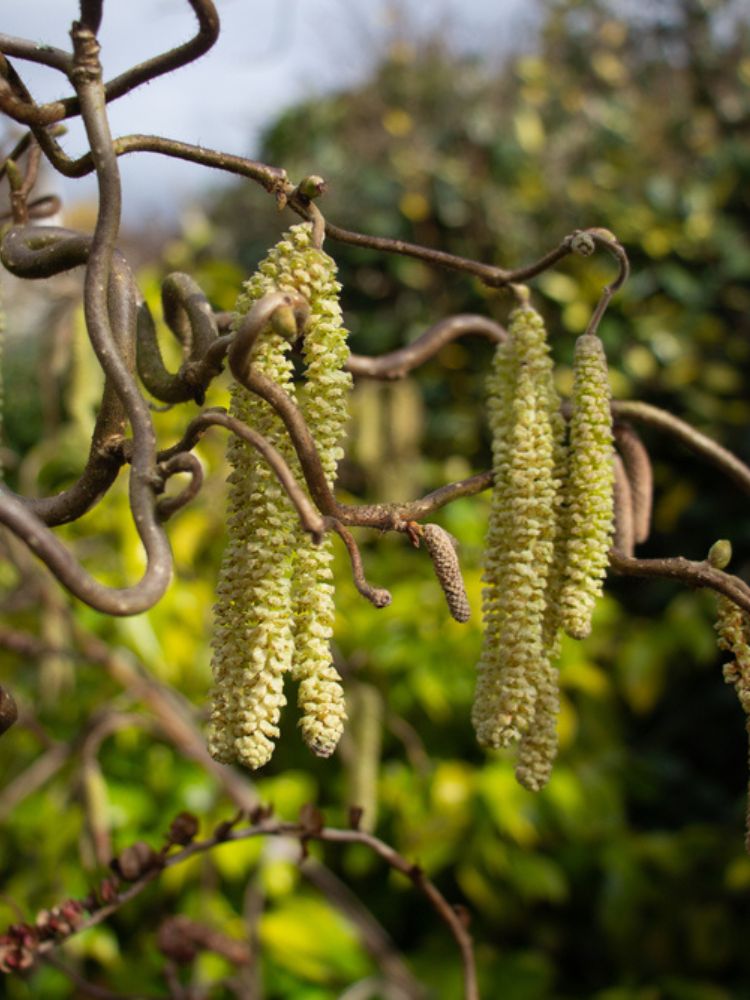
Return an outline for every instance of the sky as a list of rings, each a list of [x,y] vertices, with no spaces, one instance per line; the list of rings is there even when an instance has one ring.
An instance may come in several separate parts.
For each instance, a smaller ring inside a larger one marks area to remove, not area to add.
[[[113,134],[142,133],[157,134],[242,155],[256,155],[260,133],[284,108],[310,96],[341,89],[364,78],[397,30],[444,34],[462,51],[480,51],[496,61],[511,50],[533,46],[535,0],[401,0],[397,5],[388,0],[216,0],[223,30],[214,48],[197,62],[156,80],[110,104]],[[149,56],[187,40],[195,31],[195,16],[185,0],[105,0],[101,33],[102,57],[107,79]],[[136,154],[121,158],[125,222],[174,221],[183,205],[199,198],[202,192],[220,182],[214,171],[151,154]],[[0,32],[69,49],[69,29],[78,12],[78,0],[3,0]],[[15,64],[37,101],[68,95],[70,87],[60,73],[16,60]],[[89,180],[56,180],[58,190],[69,203],[92,197],[93,181]],[[61,141],[72,156],[84,151],[82,128],[71,122],[69,135]]]

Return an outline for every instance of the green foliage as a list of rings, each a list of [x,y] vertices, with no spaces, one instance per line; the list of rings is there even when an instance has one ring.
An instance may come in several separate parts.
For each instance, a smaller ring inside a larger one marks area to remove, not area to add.
[[[450,620],[425,552],[411,550],[402,538],[362,538],[368,577],[393,591],[392,608],[376,612],[355,592],[343,552],[337,551],[337,660],[348,685],[364,682],[379,692],[385,707],[377,831],[471,910],[484,996],[513,1000],[723,1000],[748,994],[750,967],[745,940],[750,864],[741,847],[745,753],[742,714],[720,679],[711,624],[712,602],[704,596],[615,580],[597,611],[591,639],[562,645],[561,755],[548,787],[536,796],[517,786],[506,752],[482,752],[468,722],[478,655],[481,555],[489,502],[482,496],[446,508],[439,521],[459,538],[473,620],[466,626]],[[745,24],[725,43],[701,5],[684,2],[659,26],[618,21],[605,3],[550,5],[541,52],[516,59],[498,74],[437,47],[396,46],[364,87],[288,111],[267,135],[265,155],[298,178],[315,171],[331,184],[321,206],[338,223],[511,266],[535,258],[576,227],[603,225],[617,233],[632,257],[634,276],[615,302],[601,330],[614,368],[614,391],[670,406],[748,456],[750,216],[750,65]],[[2,655],[3,678],[39,725],[14,727],[0,742],[4,794],[54,740],[75,748],[59,769],[2,819],[0,923],[26,917],[69,896],[83,896],[101,876],[84,810],[80,733],[107,706],[140,716],[104,738],[97,756],[107,791],[99,813],[116,851],[140,838],[160,847],[169,818],[184,808],[201,815],[204,832],[234,809],[218,782],[170,740],[136,692],[84,657]],[[132,992],[164,989],[154,934],[163,916],[181,912],[242,938],[245,884],[254,878],[267,904],[259,928],[268,997],[332,1000],[352,981],[377,971],[353,927],[329,901],[306,885],[288,845],[256,841],[228,846],[169,872],[110,922],[73,940],[65,952],[92,980]],[[109,620],[76,606],[30,572],[30,600],[3,619],[64,650],[75,648],[74,627],[95,633],[198,706],[205,706],[210,681],[208,641],[214,584],[224,539],[224,442],[215,430],[199,446],[207,481],[199,498],[169,524],[178,578],[156,609],[135,619]],[[482,416],[482,377],[491,357],[487,344],[451,344],[419,374],[417,400],[390,386],[359,399],[343,489],[357,496],[392,497],[392,483],[413,494],[488,465],[488,439]],[[339,262],[354,349],[374,353],[399,346],[451,311],[508,311],[475,282],[404,259],[328,245]],[[357,846],[319,854],[375,913],[434,996],[460,996],[458,960],[444,927],[411,886]],[[702,557],[718,536],[733,537],[738,566],[747,565],[750,528],[742,503],[690,458],[672,454],[654,437],[658,497],[654,538],[644,554],[671,551]],[[242,187],[224,195],[209,224],[194,221],[185,241],[169,247],[165,269],[190,269],[218,308],[232,308],[239,283],[282,229],[281,220],[258,210],[259,192]],[[315,800],[331,823],[345,823],[351,764],[344,753],[325,763],[310,759],[288,713],[275,759],[256,779],[258,796],[287,818]],[[7,431],[25,472],[45,491],[62,488],[73,477],[93,416],[76,392],[55,435],[44,425],[37,399]],[[570,261],[533,283],[534,299],[557,332],[560,388],[569,390],[572,335],[581,331],[612,265],[598,258]],[[61,533],[93,572],[112,583],[137,576],[143,565],[121,483],[98,509]],[[44,967],[31,982],[6,980],[9,998],[73,996],[68,980]],[[164,445],[179,437],[187,418],[182,406],[157,417]],[[195,967],[198,980],[217,981],[232,971],[221,959],[207,955]],[[76,350],[66,386],[89,384],[84,354]],[[210,390],[208,405],[227,405],[227,382]],[[29,376],[33,351],[27,344],[13,362]],[[157,278],[146,274],[146,295],[158,315]]]

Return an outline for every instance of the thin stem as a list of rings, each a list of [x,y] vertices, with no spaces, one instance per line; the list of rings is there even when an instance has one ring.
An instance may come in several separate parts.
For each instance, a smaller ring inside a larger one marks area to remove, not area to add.
[[[673,414],[650,404],[637,401],[617,401],[612,403],[612,412],[618,418],[622,417],[667,433],[686,446],[696,454],[708,460],[733,481],[746,495],[750,496],[750,467],[731,452]]]
[[[337,533],[344,542],[350,558],[353,580],[359,593],[372,603],[377,608],[383,608],[391,604],[392,596],[388,590],[371,586],[366,578],[360,552],[355,540],[347,528],[334,518],[327,518],[327,522],[331,529]]]
[[[106,102],[117,99],[137,87],[197,59],[212,47],[219,35],[219,17],[212,0],[187,0],[198,18],[198,30],[195,36],[187,42],[145,61],[126,71],[104,85],[103,96]],[[81,95],[41,105],[34,104],[26,93],[25,98],[18,98],[10,92],[10,85],[8,79],[0,81],[5,87],[0,90],[0,107],[17,121],[34,126],[47,125],[82,113]],[[72,61],[69,54],[50,47],[35,47],[33,43],[0,35],[0,52],[47,65],[65,72],[75,85],[75,53]],[[81,8],[81,20],[77,24],[79,29],[95,40],[101,17],[101,1],[87,0]],[[12,82],[20,82],[14,72],[10,75],[7,71],[13,69],[6,63],[6,77]]]
[[[407,346],[378,357],[368,357],[352,354],[344,367],[355,376],[391,380],[403,378],[411,371],[431,358],[443,347],[454,340],[467,335],[480,335],[494,343],[502,342],[508,335],[502,326],[484,315],[459,314],[437,322]]]
[[[181,441],[167,451],[160,454],[160,458],[170,460],[192,448],[210,427],[217,426],[226,428],[256,449],[269,465],[294,505],[303,528],[319,539],[325,531],[324,521],[296,480],[295,476],[278,450],[262,435],[222,409],[217,408],[204,411],[189,424]]]
[[[750,612],[750,586],[737,577],[715,568],[706,561],[692,561],[682,557],[672,557],[648,559],[633,558],[611,549],[610,556],[610,564],[615,573],[622,575],[675,580],[693,588],[708,588],[724,595],[746,611]]]
[[[265,819],[243,829],[222,829],[218,834],[201,841],[195,841],[176,853],[165,857],[158,868],[150,869],[108,903],[96,909],[76,928],[74,934],[100,924],[120,908],[138,895],[165,870],[226,843],[246,840],[261,836],[278,836],[295,838],[303,842],[311,840],[334,844],[359,844],[367,848],[387,863],[389,867],[405,876],[425,897],[453,936],[461,954],[464,984],[464,1000],[479,1000],[478,984],[472,939],[461,911],[453,907],[420,867],[410,862],[389,845],[375,836],[359,830],[343,830],[303,823],[292,823]],[[46,955],[59,945],[58,941],[48,940],[40,943],[34,952],[40,956]]]

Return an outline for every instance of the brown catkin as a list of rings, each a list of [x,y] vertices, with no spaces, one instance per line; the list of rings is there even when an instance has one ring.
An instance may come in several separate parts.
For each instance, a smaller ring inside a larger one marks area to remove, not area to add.
[[[445,595],[447,604],[452,617],[459,622],[463,623],[469,620],[471,612],[463,580],[457,552],[457,542],[450,534],[437,524],[427,523],[422,528],[422,536],[433,563],[436,575]]]
[[[617,423],[614,429],[616,445],[624,466],[628,478],[632,499],[634,538],[635,544],[641,544],[648,539],[650,532],[653,501],[653,471],[649,455],[641,439],[632,426],[624,423]]]
[[[630,481],[625,470],[624,464],[619,455],[615,454],[614,459],[614,525],[613,548],[623,555],[629,557],[634,554],[635,541],[633,500]]]

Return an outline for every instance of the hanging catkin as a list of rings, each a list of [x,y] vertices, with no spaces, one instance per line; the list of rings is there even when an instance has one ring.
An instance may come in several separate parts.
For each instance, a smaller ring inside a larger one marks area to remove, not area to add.
[[[335,614],[331,564],[333,559],[331,535],[315,546],[308,534],[297,527],[293,576],[294,640],[293,677],[299,682],[298,701],[301,713],[300,726],[304,741],[318,756],[331,756],[341,736],[346,716],[344,694],[339,675],[332,661],[330,646]],[[348,416],[348,400],[353,379],[342,369],[348,358],[347,330],[343,327],[335,262],[326,254],[309,246],[309,226],[296,226],[293,231],[300,251],[304,250],[306,275],[309,286],[310,312],[304,342],[304,357],[307,365],[305,381],[299,391],[299,405],[314,438],[328,483],[332,486],[343,451],[341,445]]]
[[[545,654],[539,668],[534,716],[529,729],[522,735],[518,748],[515,774],[519,783],[531,791],[539,791],[549,780],[558,748],[557,723],[560,709],[559,672],[556,662],[560,651],[561,621],[560,595],[563,582],[566,551],[565,525],[562,504],[568,471],[567,466],[568,452],[565,442],[566,426],[560,410],[560,400],[551,377],[547,381],[548,404],[554,439],[555,519],[556,523],[553,556],[549,572],[542,632],[542,647]]]
[[[214,695],[208,746],[213,756],[222,762],[238,761],[255,770],[270,759],[278,733],[278,719],[285,700],[283,692],[283,673],[291,667],[293,647],[291,627],[291,559],[295,517],[287,498],[266,464],[243,442],[232,437],[227,454],[233,470],[229,477],[227,525],[228,540],[219,574],[213,638]],[[271,250],[236,302],[239,317],[248,312],[254,302],[269,292],[293,286],[290,279],[294,261],[294,244],[286,238]],[[231,385],[231,413],[264,435],[290,461],[290,449],[282,422],[268,404],[238,384]],[[251,359],[255,369],[294,395],[289,343],[268,325],[258,336]]]
[[[750,615],[723,594],[717,594],[717,619],[715,625],[719,650],[730,652],[733,659],[723,665],[723,674],[725,682],[733,686],[745,715],[745,722],[749,749],[750,747]],[[708,562],[717,569],[724,569],[731,560],[732,552],[731,542],[723,539],[714,544],[709,552]],[[745,847],[750,853],[750,784],[747,797],[746,816]]]
[[[550,632],[557,630],[547,618],[548,590],[555,549],[559,482],[556,478],[562,427],[556,415],[560,405],[552,383],[552,364],[542,319],[529,305],[522,305],[511,314],[508,340],[498,348],[488,384],[489,421],[493,434],[493,465],[494,479],[488,535],[483,597],[484,634],[472,718],[480,744],[491,747],[509,747],[531,729],[535,717],[539,690],[549,691]],[[554,707],[545,693],[544,717]]]
[[[614,526],[613,470],[613,438],[607,363],[601,341],[595,334],[584,334],[577,339],[574,366],[573,408],[570,423],[569,466],[565,497],[565,515],[567,541],[565,576],[561,597],[563,627],[572,638],[584,638],[590,634],[592,613],[597,599],[601,594]]]
[[[213,642],[215,687],[209,742],[211,753],[221,761],[238,760],[252,769],[262,766],[272,755],[283,698],[283,674],[290,669],[300,682],[301,728],[306,741],[316,753],[327,756],[333,751],[343,728],[345,713],[342,687],[328,647],[334,621],[330,541],[315,546],[299,526],[290,502],[266,465],[240,441],[230,443],[229,454],[231,465],[227,526],[229,539],[219,577]],[[334,481],[346,415],[350,376],[341,369],[347,357],[346,331],[342,328],[334,261],[312,245],[310,224],[294,226],[264,260],[238,300],[237,311],[243,316],[260,297],[272,291],[295,291],[309,299],[310,315],[305,337],[306,382],[295,392],[288,342],[269,324],[257,339],[252,358],[252,366],[297,399],[319,449],[329,484]],[[265,435],[295,469],[298,464],[281,420],[267,403],[239,386],[233,386],[231,413]]]

